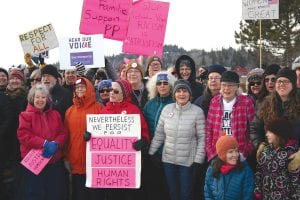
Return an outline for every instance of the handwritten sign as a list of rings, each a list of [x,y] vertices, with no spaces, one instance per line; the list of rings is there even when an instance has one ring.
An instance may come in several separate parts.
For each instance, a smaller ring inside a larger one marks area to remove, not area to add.
[[[129,24],[127,36],[123,43],[123,47],[122,51],[128,53],[143,55],[157,55],[160,57],[162,56],[163,50],[164,39],[166,27],[169,8],[169,3],[165,2],[151,1],[142,1],[134,3],[131,14]]]
[[[82,11],[80,27],[80,34],[104,34],[105,39],[106,38],[123,41],[125,39],[127,31],[129,18],[129,13],[132,6],[132,0],[84,0]]]
[[[103,35],[97,34],[99,35],[76,35],[69,37],[61,38],[60,41],[60,69],[73,69],[77,62],[80,62],[84,64],[86,68],[96,68],[105,66],[104,59],[104,46]]]
[[[140,188],[141,159],[141,152],[137,151],[132,148],[132,143],[141,138],[141,131],[140,116],[136,114],[112,114],[110,115],[105,114],[101,115],[87,115],[87,130],[93,134],[90,140],[87,144],[86,157],[86,186],[94,188]]]
[[[21,162],[22,165],[24,166],[36,175],[38,175],[43,169],[47,164],[49,162],[50,158],[44,158],[42,155],[42,149],[32,149],[24,158]]]
[[[243,20],[248,20],[267,19],[279,19],[279,0],[243,0],[242,3],[242,10]]]
[[[32,55],[38,55],[38,54],[51,49],[58,47],[58,41],[53,27],[51,23],[46,25],[42,26],[35,29],[26,33],[19,35],[19,37],[24,53],[29,53]]]

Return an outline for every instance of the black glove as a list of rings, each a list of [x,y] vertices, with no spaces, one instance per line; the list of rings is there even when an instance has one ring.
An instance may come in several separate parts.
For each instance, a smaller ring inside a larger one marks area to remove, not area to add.
[[[148,144],[147,140],[142,137],[142,138],[132,143],[133,150],[134,148],[136,151],[140,151],[141,150],[143,152],[147,152],[149,148],[149,142]]]
[[[85,142],[86,140],[86,142],[90,140],[91,136],[91,133],[87,131],[86,130],[83,134],[83,138]]]

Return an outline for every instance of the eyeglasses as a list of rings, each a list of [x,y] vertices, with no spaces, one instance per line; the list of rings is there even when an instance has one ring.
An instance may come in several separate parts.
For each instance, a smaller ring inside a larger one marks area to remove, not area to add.
[[[289,85],[287,84],[292,83],[288,80],[278,80],[277,79],[276,84],[281,85],[281,84],[285,85]]]
[[[108,88],[106,89],[102,89],[98,92],[102,93],[106,93],[104,92],[108,93],[112,91],[112,88]]]
[[[251,82],[250,81],[249,86],[253,86],[257,85],[257,86],[261,85],[261,82]]]
[[[126,72],[129,73],[137,74],[135,73],[141,73],[141,71],[137,69],[130,69]]]
[[[276,80],[276,78],[274,77],[272,78],[266,78],[264,79],[265,83],[266,83],[270,81],[274,83]]]
[[[208,77],[208,80],[212,81],[213,80],[220,80],[222,78],[220,77]]]
[[[166,81],[162,81],[160,82],[156,82],[156,85],[159,86],[163,85],[167,85],[170,84]]]
[[[35,82],[33,81],[39,82],[42,80],[39,78],[36,79],[30,79],[30,82]]]
[[[122,93],[120,91],[116,89],[110,88],[110,92],[114,92],[112,93],[117,94]]]

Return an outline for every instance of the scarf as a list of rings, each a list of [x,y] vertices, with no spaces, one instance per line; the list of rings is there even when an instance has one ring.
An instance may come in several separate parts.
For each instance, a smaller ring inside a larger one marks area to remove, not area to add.
[[[232,169],[234,169],[237,165],[223,164],[220,169],[220,172],[225,175],[229,173]]]

